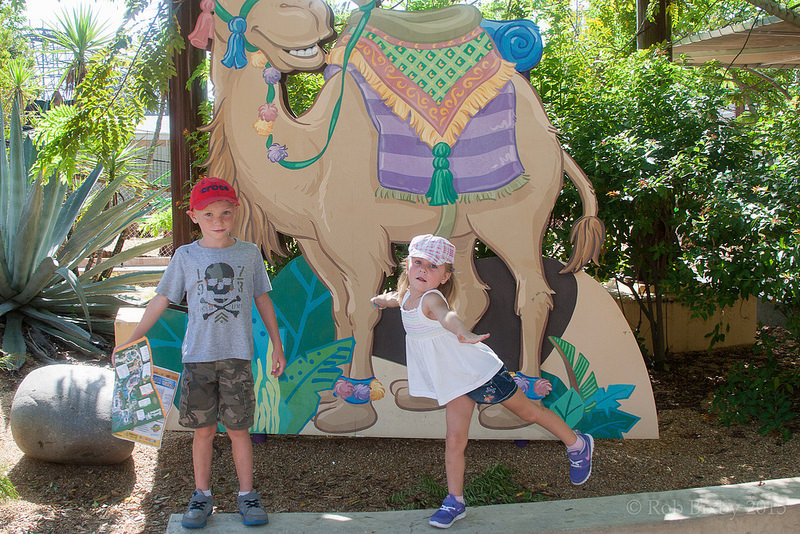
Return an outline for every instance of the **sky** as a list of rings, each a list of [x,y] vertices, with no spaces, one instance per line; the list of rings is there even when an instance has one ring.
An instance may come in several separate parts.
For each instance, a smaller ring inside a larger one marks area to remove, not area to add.
[[[99,20],[108,22],[111,30],[115,30],[121,22],[124,14],[125,4],[123,0],[26,0],[27,14],[33,28],[42,27],[54,22],[57,14],[65,10],[69,11],[82,5],[88,5],[97,15]]]

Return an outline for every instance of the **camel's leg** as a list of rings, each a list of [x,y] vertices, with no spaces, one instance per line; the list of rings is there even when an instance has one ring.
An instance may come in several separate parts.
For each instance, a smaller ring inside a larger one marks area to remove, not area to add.
[[[467,328],[472,329],[483,315],[489,306],[488,287],[480,278],[476,270],[474,262],[474,247],[476,239],[473,233],[458,237],[454,236],[451,240],[456,248],[456,255],[454,269],[458,287],[456,297],[450,304],[451,308],[457,312]]]
[[[332,306],[332,313],[336,334],[336,339],[344,339],[352,336],[352,326],[344,311],[345,306],[342,304],[346,291],[344,280],[336,266],[314,240],[304,239],[296,239],[299,247],[308,264],[323,284],[331,292]]]
[[[326,243],[325,249],[313,243],[303,249],[312,252],[307,259],[318,267],[322,277],[332,279],[329,288],[336,291],[333,312],[337,329],[337,339],[351,336],[356,340],[351,361],[341,380],[355,385],[360,384],[370,385],[370,400],[365,401],[351,396],[344,400],[338,392],[336,401],[319,411],[314,421],[318,429],[332,433],[347,433],[359,431],[372,426],[377,418],[371,399],[382,398],[383,386],[375,379],[372,364],[372,332],[380,317],[379,312],[370,302],[370,298],[376,294],[385,273],[389,268],[389,240],[367,239],[363,227],[360,232],[353,229],[341,229],[336,233],[339,237],[329,234],[320,239]],[[357,242],[353,242],[352,236],[361,234]],[[370,248],[369,242],[377,244]],[[340,244],[337,240],[347,240]]]
[[[345,339],[352,336],[352,327],[345,313],[343,313],[342,296],[346,294],[344,281],[338,270],[328,256],[322,252],[316,241],[307,239],[297,239],[298,245],[309,265],[323,284],[330,291],[332,302],[331,309],[334,322],[336,339]],[[336,401],[333,390],[320,392],[320,403],[324,405]],[[343,373],[349,374],[350,363],[344,366]]]
[[[538,376],[543,339],[549,313],[552,308],[552,291],[545,279],[541,249],[543,234],[551,210],[518,209],[525,204],[521,204],[515,209],[509,206],[507,215],[502,213],[505,209],[484,214],[470,215],[470,221],[478,233],[479,238],[500,256],[508,267],[517,283],[515,310],[521,321],[521,337],[520,372],[528,376]],[[482,425],[491,428],[517,428],[529,425],[501,405],[493,405],[480,409],[479,420]],[[508,226],[510,220],[516,228],[525,230],[510,233]]]
[[[545,279],[541,248],[543,235],[549,216],[549,210],[541,212],[518,209],[513,214],[503,215],[502,211],[470,215],[470,221],[479,233],[479,238],[501,257],[509,269],[517,284],[515,311],[520,316],[522,337],[520,361],[520,371],[529,376],[535,376],[539,371],[542,344],[549,313],[552,308],[552,290]],[[508,221],[513,221],[514,226],[522,230],[518,232],[509,232]]]

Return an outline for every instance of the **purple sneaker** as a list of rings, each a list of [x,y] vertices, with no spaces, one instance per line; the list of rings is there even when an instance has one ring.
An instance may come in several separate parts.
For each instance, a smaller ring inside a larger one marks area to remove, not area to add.
[[[439,528],[449,528],[456,521],[466,516],[466,505],[458,502],[453,495],[448,495],[444,500],[439,510],[433,514],[429,521],[429,525]]]
[[[587,481],[591,474],[592,465],[593,443],[593,439],[591,435],[579,433],[577,435],[583,439],[584,443],[583,447],[580,451],[572,452],[568,451],[568,456],[570,463],[570,478],[573,485],[580,485]]]

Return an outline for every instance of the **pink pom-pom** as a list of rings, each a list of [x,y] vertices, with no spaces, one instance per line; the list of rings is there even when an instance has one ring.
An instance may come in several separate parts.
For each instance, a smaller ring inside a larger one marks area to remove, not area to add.
[[[278,115],[278,110],[276,105],[271,103],[263,104],[259,107],[258,111],[258,115],[260,119],[264,121],[269,122],[275,121]]]
[[[191,44],[197,48],[206,49],[209,41],[213,38],[214,26],[214,18],[212,12],[214,8],[215,4],[214,0],[202,0],[200,4],[202,12],[198,17],[194,30],[188,37]]]
[[[334,392],[337,397],[345,399],[349,398],[353,393],[354,389],[354,385],[351,383],[341,379],[339,379],[336,383],[334,387]]]
[[[547,396],[551,392],[552,388],[550,381],[542,378],[538,378],[533,383],[533,390],[536,395],[543,397]]]

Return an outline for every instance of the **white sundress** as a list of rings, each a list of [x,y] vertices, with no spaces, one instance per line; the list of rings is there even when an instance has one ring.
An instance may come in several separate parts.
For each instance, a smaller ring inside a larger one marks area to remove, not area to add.
[[[488,346],[481,342],[474,344],[460,342],[457,336],[443,327],[440,323],[425,316],[421,308],[423,298],[430,293],[437,293],[447,302],[439,290],[431,290],[424,294],[415,309],[405,310],[405,303],[410,293],[406,292],[401,305],[401,315],[406,334],[406,352],[409,395],[436,399],[440,405],[445,405],[450,401],[473,390],[489,381],[503,366],[502,361]]]

